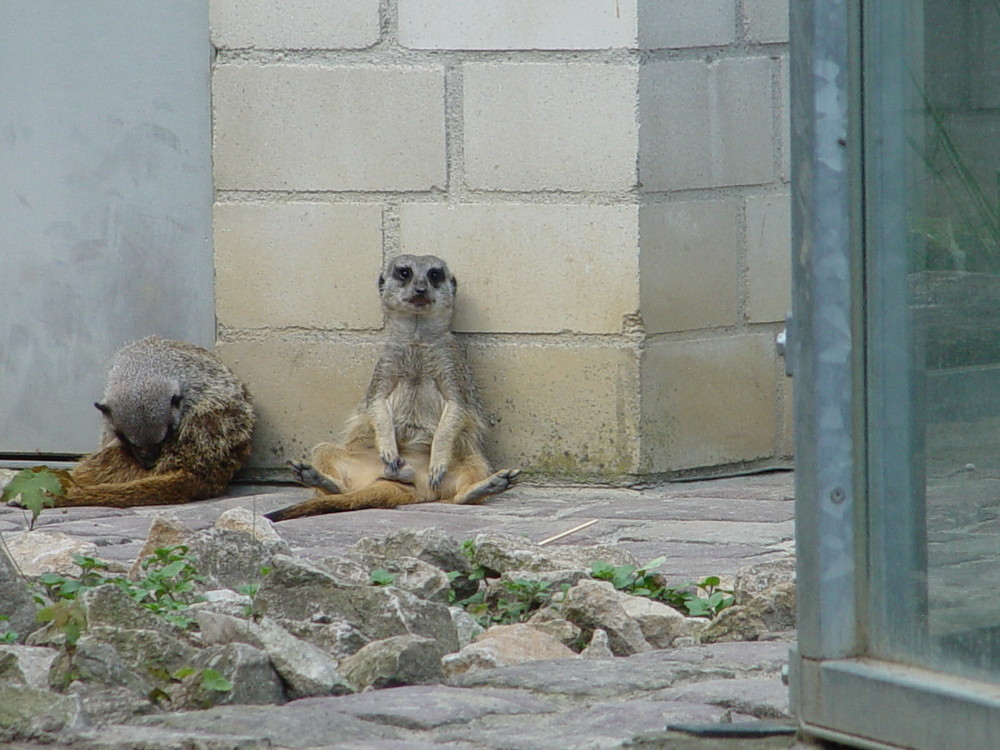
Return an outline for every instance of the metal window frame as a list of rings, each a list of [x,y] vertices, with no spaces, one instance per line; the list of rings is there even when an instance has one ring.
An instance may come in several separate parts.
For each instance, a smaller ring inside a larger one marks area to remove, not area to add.
[[[885,584],[895,565],[909,570],[920,561],[917,545],[898,542],[900,529],[891,529],[870,511],[869,492],[891,503],[911,502],[912,481],[903,481],[903,492],[888,493],[888,465],[870,466],[869,449],[893,452],[893,446],[865,445],[865,421],[897,417],[908,404],[888,401],[887,391],[873,391],[871,412],[866,412],[865,389],[895,367],[889,358],[865,360],[871,337],[887,336],[908,324],[900,317],[880,313],[881,324],[867,332],[863,324],[866,303],[886,314],[892,300],[865,297],[865,273],[891,273],[892,258],[865,257],[863,230],[865,216],[860,107],[862,100],[860,65],[862,11],[892,14],[899,5],[872,0],[863,10],[861,0],[793,0],[791,4],[793,314],[789,324],[788,356],[795,379],[797,573],[799,597],[798,643],[791,662],[792,704],[804,733],[864,748],[910,748],[917,750],[994,750],[1000,736],[1000,686],[870,658],[869,623],[885,626],[878,590],[868,590],[872,567],[879,574],[872,589]],[[906,447],[895,449],[895,460],[906,464]],[[906,607],[918,612],[921,597],[913,595]],[[876,158],[868,169],[891,169]],[[920,529],[914,525],[904,535],[919,536]],[[878,243],[878,233],[871,232],[868,240]]]

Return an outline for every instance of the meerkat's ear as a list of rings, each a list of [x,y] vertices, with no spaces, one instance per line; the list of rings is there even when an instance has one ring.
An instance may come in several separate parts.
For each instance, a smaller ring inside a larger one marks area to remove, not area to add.
[[[380,274],[378,281],[378,289],[380,293],[382,291],[384,287],[385,281],[384,275]]]
[[[450,279],[450,281],[453,293],[457,290],[457,280],[456,278],[453,274]]]

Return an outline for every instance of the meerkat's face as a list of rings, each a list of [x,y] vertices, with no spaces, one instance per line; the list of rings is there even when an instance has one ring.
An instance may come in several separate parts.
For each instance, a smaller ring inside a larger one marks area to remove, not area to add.
[[[401,255],[390,261],[379,278],[379,293],[385,307],[393,311],[422,315],[451,310],[457,285],[456,281],[444,261],[434,256]]]

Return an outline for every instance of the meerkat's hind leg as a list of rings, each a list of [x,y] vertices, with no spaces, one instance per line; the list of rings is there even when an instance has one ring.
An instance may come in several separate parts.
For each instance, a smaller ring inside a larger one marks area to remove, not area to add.
[[[501,493],[511,488],[516,482],[521,473],[520,469],[504,469],[493,474],[481,481],[466,488],[457,494],[451,502],[458,504],[471,504],[478,503],[487,497]]]
[[[327,494],[341,494],[344,490],[335,480],[319,471],[309,463],[296,460],[288,460],[288,464],[296,481],[305,486],[315,488]]]

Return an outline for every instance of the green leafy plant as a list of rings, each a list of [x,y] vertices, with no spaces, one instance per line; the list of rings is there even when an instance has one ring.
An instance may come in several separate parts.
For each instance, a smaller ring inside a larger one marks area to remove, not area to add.
[[[64,633],[67,647],[71,648],[75,645],[86,625],[86,619],[82,607],[72,599],[61,599],[35,613],[38,622],[49,623]]]
[[[152,556],[146,558],[140,563],[146,577],[134,582],[125,577],[104,575],[108,565],[99,560],[75,554],[73,560],[81,569],[81,573],[74,578],[52,573],[43,574],[38,580],[46,589],[50,597],[58,602],[74,601],[82,591],[108,583],[116,585],[140,605],[175,625],[186,629],[192,627],[195,621],[187,612],[188,606],[196,600],[193,594],[194,586],[203,579],[198,575],[192,558],[188,556],[188,547],[184,545],[157,549]]]
[[[382,568],[371,571],[370,575],[371,583],[376,586],[389,586],[395,584],[396,576],[387,570]]]
[[[30,513],[29,530],[33,527],[43,508],[54,506],[56,497],[62,497],[72,482],[68,471],[51,469],[45,466],[37,466],[22,470],[16,474],[0,493],[0,503],[15,502]]]
[[[664,556],[638,567],[630,565],[616,566],[603,561],[597,561],[591,564],[591,574],[595,579],[610,581],[617,589],[632,595],[642,596],[665,603],[689,616],[713,618],[735,602],[732,591],[721,588],[721,582],[718,576],[709,576],[698,582],[693,582],[678,586],[669,586],[664,583],[661,576],[652,572],[666,561]]]
[[[0,615],[0,644],[7,644],[16,642],[19,634],[9,627],[9,617],[5,615]]]
[[[201,688],[208,691],[227,692],[233,689],[233,683],[217,670],[208,668],[198,670],[192,667],[184,667],[170,675],[171,679],[175,681],[180,682],[194,675],[198,675],[199,683]]]
[[[524,622],[537,611],[551,604],[559,591],[553,590],[551,582],[525,579],[501,580],[497,588],[488,594],[486,589],[481,589],[471,596],[457,602],[458,606],[463,606],[484,628],[492,625]],[[568,586],[563,586],[561,590],[563,594]]]
[[[251,601],[244,609],[244,613],[246,617],[250,617],[254,615],[255,611],[255,600],[262,581],[255,581],[238,586],[236,591],[249,597]],[[271,570],[271,566],[262,566],[259,571],[261,579],[267,576]]]

